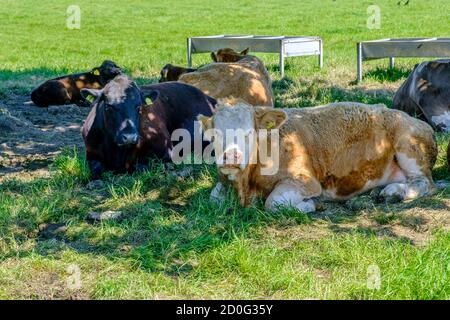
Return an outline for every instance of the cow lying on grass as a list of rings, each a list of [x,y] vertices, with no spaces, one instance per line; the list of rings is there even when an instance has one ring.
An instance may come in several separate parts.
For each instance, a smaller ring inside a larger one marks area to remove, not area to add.
[[[86,97],[92,97],[95,101],[82,129],[82,134],[86,149],[86,157],[93,179],[99,179],[103,171],[124,172],[133,172],[136,168],[140,169],[148,164],[149,158],[155,157],[170,161],[172,148],[171,133],[177,129],[185,129],[193,134],[194,122],[200,114],[211,117],[215,100],[207,96],[197,89],[187,85],[175,82],[145,86],[141,89],[125,75],[120,75],[108,83],[103,90],[89,89],[83,89],[82,94]]]
[[[84,88],[91,89],[101,89],[112,79],[123,72],[113,61],[104,61],[100,67],[95,68],[88,72],[68,75],[49,80],[45,82],[35,89],[31,94],[31,99],[36,106],[43,107],[47,107],[50,105],[55,105],[76,104],[80,106],[87,106],[91,105],[82,97],[80,90]]]
[[[197,71],[197,69],[187,68],[175,66],[171,64],[166,64],[163,68],[160,73],[160,76],[159,83],[162,83],[172,81],[178,81],[181,75]]]
[[[270,77],[263,63],[256,57],[234,52],[230,49],[223,49],[213,56],[218,62],[201,67],[197,71],[181,75],[178,81],[192,85],[198,88],[208,95],[216,99],[232,97],[241,99],[255,106],[273,106],[274,101]],[[230,61],[233,56],[235,61],[231,63],[219,62],[222,61]]]
[[[394,108],[404,111],[413,116],[416,116],[427,122],[437,130],[450,132],[450,60],[438,60],[436,61],[424,62],[416,66],[413,71],[405,82],[399,89],[395,95],[393,104]]]
[[[231,184],[236,190],[242,205],[249,205],[255,196],[264,196],[266,208],[273,210],[281,206],[291,206],[306,212],[315,211],[315,205],[312,198],[321,197],[337,200],[344,200],[379,186],[385,187],[380,195],[390,200],[401,200],[412,199],[432,194],[436,189],[430,174],[437,158],[437,146],[433,136],[433,130],[429,125],[402,112],[389,109],[382,105],[371,106],[357,103],[336,103],[321,107],[300,109],[279,109],[252,107],[242,101],[234,106],[224,105],[220,100],[212,117],[199,116],[205,136],[213,139],[217,165],[222,180],[213,191],[223,190],[222,183]],[[245,149],[233,137],[229,138],[224,132],[238,129],[245,132]],[[268,154],[279,151],[279,160],[274,157],[261,161],[261,152],[262,148],[270,150]],[[261,134],[263,129],[279,129],[253,140],[251,133]],[[274,141],[275,133],[279,133],[279,141]]]

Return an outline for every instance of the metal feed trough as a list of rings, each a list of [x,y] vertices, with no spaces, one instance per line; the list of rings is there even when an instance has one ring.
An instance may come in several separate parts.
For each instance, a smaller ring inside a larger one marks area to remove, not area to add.
[[[393,68],[395,63],[394,57],[434,57],[439,58],[450,57],[450,38],[401,38],[397,39],[386,39],[361,42],[357,44],[357,82],[361,81],[363,74],[362,63],[364,60],[368,60],[386,58],[390,58],[390,67]]]
[[[284,77],[285,58],[289,57],[319,55],[319,66],[323,67],[323,42],[320,37],[306,36],[297,37],[277,36],[234,35],[216,35],[212,36],[192,37],[187,39],[187,44],[188,66],[192,67],[192,53],[204,53],[218,50],[224,48],[231,48],[237,51],[241,51],[250,48],[250,52],[277,53],[280,55],[280,68],[281,76]]]

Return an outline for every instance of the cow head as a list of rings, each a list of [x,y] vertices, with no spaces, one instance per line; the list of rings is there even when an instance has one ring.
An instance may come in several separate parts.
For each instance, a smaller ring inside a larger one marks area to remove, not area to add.
[[[216,158],[216,163],[220,172],[225,175],[229,176],[230,180],[238,174],[243,171],[251,164],[257,164],[258,146],[258,133],[261,128],[266,130],[277,129],[285,123],[287,116],[284,111],[263,107],[253,107],[241,100],[236,102],[233,106],[222,101],[218,102],[215,114],[211,117],[207,117],[200,115],[199,118],[205,136],[208,140],[213,141]]]
[[[175,66],[171,64],[166,64],[163,68],[160,73],[160,76],[159,83],[167,82],[172,81],[178,81],[179,79],[183,74],[193,72],[197,70],[197,69],[186,68],[182,67]]]
[[[169,79],[173,78],[172,77],[173,65],[171,64],[166,64],[162,69],[160,73],[160,76],[159,83],[167,82],[170,81],[174,81]],[[175,80],[176,81],[179,79]]]
[[[100,67],[95,67],[97,68],[92,69],[91,73],[99,78],[99,82],[104,86],[111,80],[115,78],[117,76],[123,73],[122,69],[113,62],[108,60],[105,60]]]
[[[213,52],[211,53],[211,57],[213,61],[217,62],[232,63],[239,61],[248,55],[249,49],[249,48],[246,49],[241,52],[237,52],[234,50],[229,48],[225,48],[217,51],[217,53]]]
[[[93,108],[92,113],[96,114],[90,121],[93,123],[88,124],[88,131],[92,126],[101,131],[105,135],[116,145],[121,147],[124,146],[137,145],[139,138],[139,110],[142,104],[142,98],[140,90],[134,82],[124,75],[119,75],[108,83],[103,90],[89,89],[82,89],[81,94],[87,100],[93,102]]]

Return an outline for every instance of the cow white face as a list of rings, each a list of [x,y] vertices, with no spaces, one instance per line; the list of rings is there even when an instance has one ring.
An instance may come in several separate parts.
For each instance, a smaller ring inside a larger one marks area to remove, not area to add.
[[[208,140],[213,141],[216,159],[216,163],[221,173],[225,174],[232,180],[235,175],[244,170],[248,165],[257,163],[258,145],[258,135],[260,129],[277,129],[285,122],[287,115],[282,111],[271,108],[257,107],[253,107],[242,101],[238,101],[234,106],[219,101],[214,115],[210,118],[203,116],[199,116],[205,136]]]

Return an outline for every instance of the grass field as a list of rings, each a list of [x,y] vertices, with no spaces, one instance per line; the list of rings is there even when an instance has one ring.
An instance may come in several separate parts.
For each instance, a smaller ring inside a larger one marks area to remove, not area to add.
[[[67,145],[55,159],[51,158],[47,177],[17,175],[0,180],[0,299],[26,298],[165,299],[203,298],[332,299],[450,299],[450,187],[443,188],[434,196],[417,201],[393,205],[376,203],[369,194],[344,203],[323,203],[319,212],[310,216],[292,209],[277,214],[264,211],[261,203],[243,210],[232,193],[222,205],[210,204],[209,194],[217,178],[214,166],[176,166],[168,172],[161,163],[153,162],[149,171],[132,175],[104,175],[102,186],[89,187],[82,149]],[[337,101],[353,101],[391,104],[393,94],[419,59],[399,59],[395,70],[386,70],[387,60],[366,63],[367,76],[362,84],[356,84],[356,41],[393,37],[449,36],[448,0],[411,0],[408,6],[397,5],[397,1],[378,1],[382,15],[381,30],[367,29],[367,8],[373,1],[330,0],[324,1],[210,1],[203,0],[133,1],[48,1],[0,0],[0,105],[29,94],[31,88],[47,78],[66,73],[89,69],[107,59],[115,61],[140,83],[155,82],[162,66],[168,63],[184,65],[186,36],[215,34],[251,34],[320,35],[325,41],[325,68],[317,69],[317,57],[295,58],[287,61],[286,78],[279,79],[276,55],[261,55],[273,77],[277,107],[306,107]],[[436,180],[449,180],[445,152],[449,135],[437,135],[441,153],[433,174]],[[121,221],[90,223],[85,219],[90,211],[120,210],[125,214]],[[66,7],[76,4],[81,8],[81,30],[66,29]],[[40,237],[40,225],[65,222],[66,230],[52,237]],[[378,290],[370,286],[370,270],[374,266],[380,270],[381,282]],[[195,64],[208,63],[208,55],[193,56]],[[80,278],[79,286],[72,283],[75,278]]]

